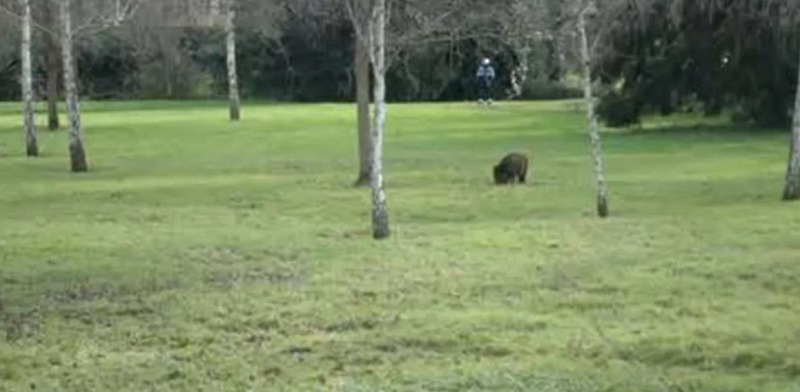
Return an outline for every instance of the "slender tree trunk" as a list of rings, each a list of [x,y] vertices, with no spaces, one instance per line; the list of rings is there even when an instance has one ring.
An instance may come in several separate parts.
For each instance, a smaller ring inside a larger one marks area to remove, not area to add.
[[[36,134],[32,77],[31,40],[31,13],[30,0],[21,0],[21,4],[23,9],[21,47],[21,87],[23,98],[23,102],[24,128],[26,144],[26,153],[28,157],[34,157],[38,156],[38,146]]]
[[[390,236],[389,220],[386,197],[384,189],[382,157],[383,159],[383,140],[386,118],[386,86],[385,82],[386,66],[385,43],[386,7],[385,0],[376,0],[373,12],[371,31],[371,57],[374,75],[374,97],[375,105],[374,124],[372,130],[372,157],[370,181],[372,193],[372,213],[373,235],[374,239],[384,239]]]
[[[597,212],[599,216],[604,218],[609,215],[608,198],[608,191],[603,167],[602,150],[601,140],[598,128],[598,120],[595,108],[595,102],[592,83],[591,62],[591,57],[586,30],[585,11],[579,14],[578,27],[581,40],[581,57],[583,66],[584,80],[584,91],[587,108],[588,132],[591,143],[595,178],[596,184],[596,194]]]
[[[370,96],[369,92],[370,76],[370,65],[369,44],[366,39],[360,37],[356,37],[355,49],[355,62],[357,106],[358,132],[359,160],[359,174],[355,184],[357,186],[364,186],[370,184],[370,174],[371,152],[372,146],[371,142],[370,109]]]
[[[565,70],[566,66],[565,45],[565,39],[562,33],[558,32],[555,41],[555,65],[557,69],[555,75],[556,81],[560,83],[564,83]]]
[[[235,0],[227,0],[227,12],[225,24],[227,55],[227,64],[229,84],[229,113],[231,121],[239,121],[241,116],[241,112],[236,60],[236,46],[235,23]]]
[[[46,51],[45,57],[46,73],[47,104],[48,114],[48,129],[52,131],[60,128],[60,124],[58,112],[58,89],[60,68],[59,64],[58,45],[52,31],[45,34],[46,45],[45,43]],[[43,7],[46,24],[56,30],[58,25],[54,13],[50,8],[54,6],[52,2],[47,2]]]
[[[73,48],[72,23],[70,11],[70,0],[61,0],[60,10],[61,24],[62,29],[61,34],[61,45],[62,55],[63,77],[66,96],[66,103],[69,121],[69,151],[71,163],[71,170],[74,172],[84,172],[88,171],[88,164],[82,138],[82,131],[80,107],[73,58]]]
[[[56,48],[51,46],[46,55],[47,81],[47,98],[48,120],[48,129],[53,131],[59,129],[60,125],[58,109],[58,102],[59,98],[58,93],[58,76],[60,71],[58,61],[58,54],[55,52]]]
[[[800,199],[800,67],[799,65],[797,90],[796,94],[792,127],[792,136],[790,146],[790,153],[787,170],[785,187],[783,197],[783,199],[787,201]]]

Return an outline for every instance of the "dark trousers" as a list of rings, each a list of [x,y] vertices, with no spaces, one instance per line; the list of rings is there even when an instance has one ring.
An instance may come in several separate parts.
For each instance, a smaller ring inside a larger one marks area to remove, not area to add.
[[[483,100],[485,101],[491,99],[491,84],[489,81],[483,80],[479,80],[478,83],[478,94],[479,100]]]

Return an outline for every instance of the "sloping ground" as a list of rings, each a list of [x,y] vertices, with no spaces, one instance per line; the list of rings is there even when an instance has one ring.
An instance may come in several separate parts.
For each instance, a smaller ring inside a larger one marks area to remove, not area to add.
[[[85,118],[91,174],[69,175],[64,132],[42,134],[43,158],[24,159],[17,104],[0,104],[0,391],[38,390],[55,391],[311,391],[795,391],[800,373],[800,205],[779,203],[788,136],[774,132],[736,130],[714,121],[694,128],[697,118],[654,119],[641,130],[605,134],[613,219],[594,219],[590,161],[580,113],[569,103],[503,103],[489,111],[467,104],[391,105],[386,150],[387,189],[394,238],[381,244],[369,240],[369,191],[350,187],[357,174],[353,107],[341,105],[246,106],[243,123],[229,126],[222,103],[87,103]],[[512,149],[531,153],[535,181],[525,186],[501,189],[491,186],[491,165]]]

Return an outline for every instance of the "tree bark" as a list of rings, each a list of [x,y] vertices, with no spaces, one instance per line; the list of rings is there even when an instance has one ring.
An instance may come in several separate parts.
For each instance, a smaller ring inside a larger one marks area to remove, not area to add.
[[[30,0],[21,0],[21,5],[23,9],[21,43],[21,86],[23,102],[24,129],[26,144],[26,154],[29,158],[38,156],[38,147],[35,123],[34,102],[32,76],[31,41],[31,13]]]
[[[60,68],[58,50],[58,45],[52,32],[45,33],[45,44],[46,52],[45,56],[47,101],[48,117],[48,129],[52,131],[60,129],[60,124],[58,112],[58,89]],[[54,6],[52,2],[47,2],[43,7],[45,20],[48,26],[56,30],[58,25],[54,13],[50,8]]]
[[[47,99],[48,121],[48,129],[52,131],[58,130],[60,127],[58,108],[58,75],[60,71],[58,61],[57,55],[55,47],[51,47],[46,55],[47,81]]]
[[[239,121],[241,116],[241,111],[237,72],[236,55],[235,15],[235,0],[227,0],[227,12],[225,26],[227,54],[227,63],[229,86],[229,115],[231,121]]]
[[[84,172],[88,171],[88,165],[85,150],[83,143],[80,107],[73,58],[73,40],[72,23],[70,11],[70,0],[62,0],[60,6],[61,28],[61,44],[64,88],[66,95],[66,103],[69,121],[69,150],[71,165],[72,172]]]
[[[598,128],[598,120],[595,107],[595,102],[592,81],[591,65],[592,59],[587,38],[585,14],[586,9],[579,14],[578,22],[578,26],[581,42],[581,58],[583,67],[584,79],[584,92],[587,109],[588,133],[590,140],[596,186],[596,202],[597,212],[600,217],[604,218],[609,216],[608,195],[608,191],[603,166],[601,137]]]
[[[798,77],[798,83],[796,93],[792,127],[792,133],[790,145],[790,152],[784,189],[783,200],[788,201],[800,199],[800,68],[799,66]]]
[[[372,157],[370,181],[372,193],[372,215],[373,237],[378,240],[390,237],[389,220],[386,197],[384,189],[382,157],[383,153],[383,138],[385,127],[387,109],[385,100],[386,94],[385,76],[386,72],[385,34],[386,16],[386,5],[385,0],[377,0],[373,9],[371,31],[371,55],[374,77],[374,97],[375,105],[374,124],[372,130]]]
[[[370,109],[370,97],[369,93],[370,75],[370,53],[369,42],[361,37],[356,37],[355,50],[355,61],[356,83],[358,134],[359,160],[359,174],[355,184],[357,186],[365,186],[370,184],[370,174],[371,152],[372,146],[371,142]]]

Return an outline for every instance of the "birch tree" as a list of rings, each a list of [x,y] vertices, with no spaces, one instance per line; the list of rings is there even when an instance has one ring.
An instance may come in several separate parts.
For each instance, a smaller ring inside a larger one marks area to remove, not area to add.
[[[792,122],[792,132],[790,142],[789,155],[783,195],[783,201],[792,201],[800,199],[800,59],[797,64],[798,74]],[[784,1],[780,13],[781,17],[779,26],[785,30],[790,31],[800,23],[800,5],[795,1]]]
[[[211,0],[210,11],[212,18],[216,21],[215,15],[220,13],[221,4],[224,5],[225,12],[224,21],[224,29],[226,48],[226,60],[229,94],[229,117],[231,121],[239,121],[241,117],[241,103],[237,59],[237,28],[247,29],[251,31],[257,31],[262,39],[277,40],[281,33],[280,29],[285,17],[286,9],[293,4],[299,3],[301,0]]]
[[[386,48],[387,0],[348,0],[345,4],[355,31],[356,41],[356,49],[360,46],[366,50],[369,61],[367,65],[361,64],[362,68],[356,72],[362,71],[371,64],[373,83],[373,89],[374,109],[369,138],[369,181],[371,192],[373,238],[380,240],[390,237],[389,218],[386,195],[384,190],[383,155],[383,144],[386,121],[386,83],[385,79],[387,67]],[[362,82],[361,89],[365,89],[364,85],[370,81],[362,74],[357,82]],[[359,144],[364,140],[362,133],[364,123],[359,123]],[[364,159],[366,154],[360,145],[360,161]],[[359,112],[359,120],[363,121],[364,112]],[[363,106],[358,110],[363,110]]]
[[[598,216],[604,218],[609,216],[608,191],[603,164],[602,149],[602,144],[598,126],[598,119],[596,111],[596,103],[593,90],[592,67],[592,55],[587,32],[587,19],[597,14],[597,10],[594,0],[589,0],[582,3],[578,13],[577,28],[580,39],[580,51],[583,75],[584,93],[587,109],[588,134],[591,144],[591,152],[595,179],[596,207]]]
[[[83,6],[75,12],[81,17],[78,24],[73,24],[73,17],[72,0],[60,0],[59,5],[60,30],[59,35],[61,50],[61,59],[63,74],[63,80],[69,127],[69,151],[71,171],[77,173],[89,171],[89,166],[84,141],[79,93],[77,85],[76,64],[73,53],[76,35],[82,34],[86,35],[112,27],[119,26],[131,17],[136,11],[139,5],[139,0],[116,0],[112,3],[101,0],[90,2],[80,0],[77,4]]]
[[[383,168],[383,143],[387,112],[386,103],[386,72],[387,68],[386,55],[386,29],[387,15],[386,0],[375,0],[372,16],[369,42],[370,46],[370,54],[374,79],[373,93],[374,97],[374,124],[371,134],[372,140],[370,185],[372,192],[372,213],[373,235],[374,239],[382,239],[390,237],[389,218],[386,197],[384,189]]]
[[[32,74],[31,45],[31,29],[32,21],[30,0],[20,0],[20,4],[22,8],[21,33],[21,85],[23,105],[24,129],[26,144],[26,153],[28,157],[34,157],[39,155],[38,146],[36,134]]]
[[[236,18],[237,0],[224,0],[225,9],[224,22],[222,23],[225,37],[226,59],[226,65],[228,84],[229,112],[229,119],[232,121],[239,121],[241,117],[241,103],[239,89],[238,73],[236,60]],[[209,6],[208,17],[209,25],[213,27],[219,24],[222,0],[211,0]]]
[[[241,118],[241,103],[237,59],[237,27],[259,32],[259,36],[268,39],[275,39],[280,36],[280,24],[283,20],[285,9],[289,4],[300,0],[285,1],[287,0],[150,0],[146,12],[156,16],[139,21],[142,27],[157,31],[164,28],[183,27],[203,27],[221,31],[224,36],[225,58],[228,85],[229,119],[238,122]]]
[[[360,171],[357,183],[369,181],[371,190],[373,239],[387,239],[391,234],[386,194],[384,188],[383,154],[387,112],[386,97],[387,93],[386,76],[392,51],[395,55],[405,46],[414,44],[448,29],[445,23],[447,17],[454,14],[452,10],[466,3],[459,1],[440,3],[422,0],[416,1],[391,2],[391,0],[343,0],[355,32],[358,130]],[[393,5],[398,6],[392,11],[401,11],[402,23],[395,23],[390,42],[388,38],[390,29],[389,18],[390,9]],[[372,119],[369,119],[369,97],[370,67],[372,79],[372,97],[374,105]],[[369,178],[363,179],[368,170]],[[371,120],[371,127],[366,126]]]
[[[236,5],[236,0],[227,0],[226,8],[225,27],[224,25],[226,40],[226,62],[228,75],[229,99],[229,116],[231,121],[239,121],[241,116],[241,109],[236,60],[236,38],[235,27]]]
[[[605,0],[601,2],[594,0],[567,0],[560,4],[549,3],[551,14],[563,16],[563,22],[553,23],[555,29],[549,33],[554,37],[577,36],[578,46],[578,57],[580,61],[586,109],[587,133],[590,144],[590,152],[594,176],[596,213],[599,217],[604,218],[610,216],[609,193],[603,159],[603,151],[596,104],[595,81],[593,77],[594,60],[607,46],[609,32],[620,23],[634,23],[636,20],[620,20],[624,10],[635,9],[634,16],[651,6],[651,0]],[[572,32],[568,34],[557,29],[565,29]]]
[[[83,133],[81,119],[80,104],[76,80],[73,57],[73,33],[71,7],[71,0],[61,0],[60,7],[61,31],[60,36],[62,57],[64,86],[69,126],[69,151],[71,167],[72,172],[84,172],[88,171],[89,167],[83,140]]]
[[[798,62],[798,81],[794,109],[792,127],[792,134],[790,144],[790,152],[788,162],[783,199],[787,201],[800,199],[800,62]]]
[[[33,90],[32,43],[32,28],[33,20],[30,0],[17,0],[15,2],[17,7],[11,8],[1,3],[2,11],[18,18],[19,33],[19,79],[21,95],[22,117],[22,128],[25,144],[26,156],[31,157],[36,157],[39,153],[37,138],[35,119],[35,109],[34,111],[35,99]]]

